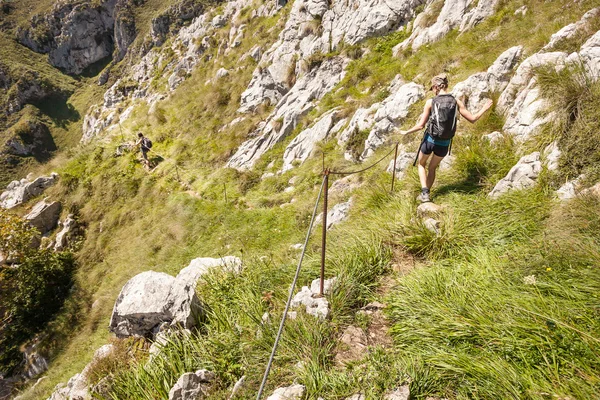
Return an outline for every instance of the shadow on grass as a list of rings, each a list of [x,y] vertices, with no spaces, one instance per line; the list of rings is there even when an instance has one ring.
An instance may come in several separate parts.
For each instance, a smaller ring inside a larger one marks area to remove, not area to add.
[[[448,184],[442,185],[435,191],[436,196],[441,196],[450,193],[454,192],[468,194],[472,194],[480,191],[483,186],[482,182],[483,174],[478,169],[474,168],[470,168],[467,173],[465,178],[457,182],[453,182]]]
[[[78,121],[81,117],[78,111],[74,108],[72,104],[68,103],[69,94],[61,93],[55,93],[37,102],[33,105],[40,109],[44,114],[51,118],[54,124],[64,129],[69,123]]]

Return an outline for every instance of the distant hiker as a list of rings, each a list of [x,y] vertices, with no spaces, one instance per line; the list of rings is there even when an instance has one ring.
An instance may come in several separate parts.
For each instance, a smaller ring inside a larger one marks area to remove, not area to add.
[[[427,125],[417,156],[418,164],[418,170],[421,186],[421,194],[416,198],[422,202],[430,202],[430,190],[436,177],[436,170],[444,157],[448,154],[451,147],[451,143],[456,131],[456,124],[459,112],[468,122],[475,123],[492,105],[492,100],[487,101],[479,111],[474,115],[469,112],[462,101],[456,99],[452,94],[448,93],[448,80],[446,74],[439,74],[432,79],[430,90],[434,90],[435,98],[427,100],[419,121],[415,126],[406,131],[399,131],[403,135],[419,131]],[[433,152],[431,160],[427,169],[427,162]]]
[[[139,146],[142,153],[143,161],[144,159],[144,164],[149,168],[150,164],[147,154],[150,150],[152,146],[152,141],[144,136],[142,132],[140,132],[136,135],[138,136],[138,140],[136,141],[135,146]]]

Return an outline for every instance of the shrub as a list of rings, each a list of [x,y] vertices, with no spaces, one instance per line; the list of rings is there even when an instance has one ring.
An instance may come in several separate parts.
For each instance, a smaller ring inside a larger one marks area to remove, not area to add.
[[[20,264],[0,269],[0,311],[2,315],[2,325],[0,325],[0,348],[4,349],[0,355],[0,370],[10,373],[18,367],[22,358],[18,347],[41,331],[60,309],[68,295],[73,282],[73,274],[76,262],[70,253],[54,253],[50,250],[39,250],[31,245],[36,233],[23,220],[0,210],[0,250]]]

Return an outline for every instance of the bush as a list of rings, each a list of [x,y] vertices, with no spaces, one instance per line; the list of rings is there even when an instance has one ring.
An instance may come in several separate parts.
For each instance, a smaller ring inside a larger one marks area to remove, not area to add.
[[[70,253],[54,253],[49,250],[39,250],[31,246],[35,233],[24,221],[3,211],[0,215],[0,250],[20,264],[2,268],[0,272],[0,310],[3,322],[0,328],[0,348],[4,349],[0,355],[0,370],[10,374],[20,364],[22,357],[18,347],[41,331],[61,308],[73,284],[73,274],[75,267],[75,260]]]

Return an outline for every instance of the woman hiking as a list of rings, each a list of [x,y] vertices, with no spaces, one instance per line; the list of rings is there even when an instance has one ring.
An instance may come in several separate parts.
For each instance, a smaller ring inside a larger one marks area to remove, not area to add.
[[[443,158],[448,154],[456,129],[458,113],[471,123],[475,123],[493,104],[492,100],[488,100],[477,113],[471,114],[467,109],[462,101],[455,99],[453,95],[448,92],[448,80],[446,74],[439,74],[432,79],[430,88],[435,94],[435,98],[427,100],[422,114],[418,123],[408,130],[399,132],[403,135],[419,131],[427,125],[422,143],[419,148],[418,159],[418,170],[421,187],[421,192],[417,199],[422,202],[431,202],[430,191],[436,177],[436,171]],[[430,158],[429,167],[427,163]]]

